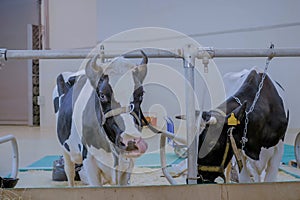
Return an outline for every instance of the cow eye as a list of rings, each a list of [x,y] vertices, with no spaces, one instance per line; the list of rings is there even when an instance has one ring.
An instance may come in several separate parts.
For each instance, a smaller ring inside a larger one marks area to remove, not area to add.
[[[102,101],[106,101],[106,95],[104,93],[100,93],[99,96],[100,100]]]

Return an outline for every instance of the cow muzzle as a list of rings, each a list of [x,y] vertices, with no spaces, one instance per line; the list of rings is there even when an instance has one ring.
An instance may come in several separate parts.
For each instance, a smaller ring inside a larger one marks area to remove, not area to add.
[[[140,137],[141,138],[126,139],[121,142],[124,144],[125,144],[124,153],[126,157],[133,158],[138,157],[145,153],[148,147],[148,145],[145,141],[145,140]]]

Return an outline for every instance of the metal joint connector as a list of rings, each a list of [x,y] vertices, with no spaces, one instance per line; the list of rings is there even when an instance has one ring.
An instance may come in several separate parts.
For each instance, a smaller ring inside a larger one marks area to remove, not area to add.
[[[4,60],[7,61],[7,55],[6,57],[7,49],[3,49],[5,48],[1,49],[0,50],[0,61]]]
[[[198,53],[197,57],[198,59],[202,59],[206,57],[210,58],[214,58],[215,54],[215,51],[213,47],[199,47],[198,49]]]

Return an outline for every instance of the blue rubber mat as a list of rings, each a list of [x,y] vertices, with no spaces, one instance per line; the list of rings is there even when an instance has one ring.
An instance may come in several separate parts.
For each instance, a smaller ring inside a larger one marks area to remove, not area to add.
[[[59,159],[61,157],[58,155],[48,155],[34,162],[26,167],[18,169],[20,170],[18,171],[38,170],[42,170],[51,171],[53,168],[53,163],[54,161]],[[160,166],[160,155],[157,153],[148,153],[136,159],[135,164],[136,167],[140,167],[159,168]],[[178,157],[173,153],[167,153],[166,155],[166,159],[167,165],[176,164],[183,160],[183,159]]]
[[[57,155],[48,155],[36,161],[24,168],[20,168],[19,171],[36,170],[52,170],[53,168],[53,161],[57,160],[61,156]],[[160,155],[157,153],[148,153],[136,159],[135,164],[136,167],[140,167],[159,168],[160,166]],[[282,158],[282,163],[288,165],[289,161],[291,160],[295,160],[294,147],[293,145],[289,145],[285,144],[284,147],[284,154]],[[167,165],[176,164],[177,164],[183,160],[183,159],[178,157],[175,153],[167,153],[166,155],[166,159]]]
[[[282,159],[282,163],[286,164],[287,166],[289,162],[289,161],[294,160],[296,160],[294,151],[294,147],[295,146],[291,145],[284,144],[284,153]]]
[[[52,171],[53,167],[53,163],[54,161],[59,159],[61,157],[57,155],[48,155],[34,162],[26,167],[22,168],[19,168],[19,171],[37,170],[41,170]]]

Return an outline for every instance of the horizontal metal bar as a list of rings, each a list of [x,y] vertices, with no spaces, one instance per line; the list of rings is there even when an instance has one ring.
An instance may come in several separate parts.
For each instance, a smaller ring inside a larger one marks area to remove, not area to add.
[[[198,54],[197,58],[202,58],[208,55],[209,55],[210,58],[217,58],[236,57],[300,57],[300,48],[289,48],[261,49],[223,49],[203,48],[199,48]]]
[[[198,59],[202,59],[204,57],[216,58],[237,57],[270,57],[268,56],[277,57],[300,57],[300,48],[286,48],[264,49],[216,49],[209,47],[200,47],[196,53]],[[101,52],[92,51],[92,49],[85,49],[63,50],[10,50],[2,49],[3,54],[6,54],[1,56],[7,60],[12,59],[82,59],[92,57],[95,53],[99,53]],[[153,58],[184,58],[184,53],[182,49],[164,49],[146,48],[141,49],[146,53],[148,57]],[[104,57],[110,59],[121,55],[127,58],[140,58],[141,56],[140,50],[133,50],[124,54],[120,53],[112,53],[104,51]],[[124,51],[118,51],[121,52],[126,52]]]
[[[6,59],[62,59],[82,59],[91,57],[100,52],[90,49],[76,49],[72,50],[6,50],[6,56],[5,54]],[[108,59],[111,58],[117,57],[122,55],[127,58],[140,58],[141,56],[140,50],[142,50],[146,53],[148,57],[153,58],[182,58],[181,50],[169,50],[149,48],[143,48],[143,49],[131,51],[124,54],[125,51],[118,51],[122,53],[116,53],[104,52],[104,57]]]

